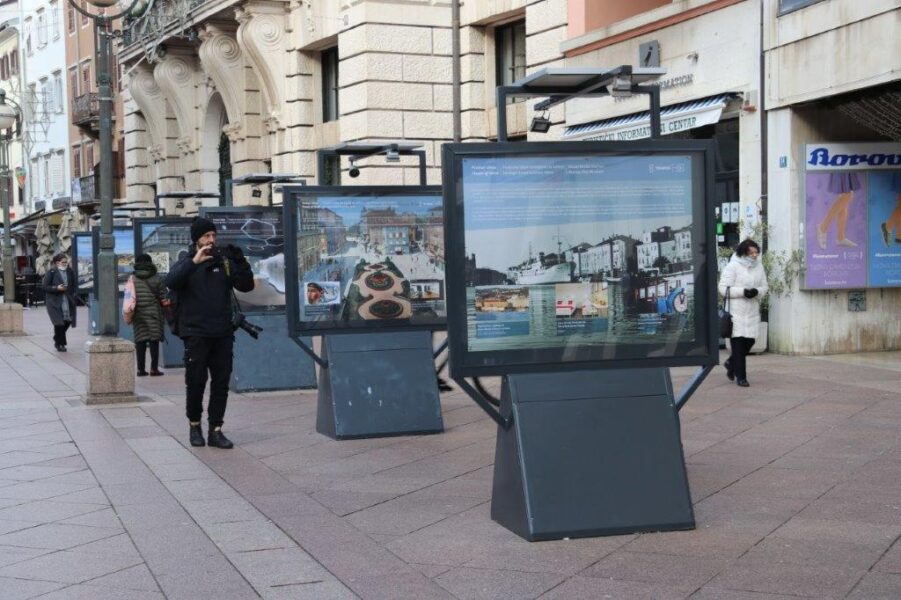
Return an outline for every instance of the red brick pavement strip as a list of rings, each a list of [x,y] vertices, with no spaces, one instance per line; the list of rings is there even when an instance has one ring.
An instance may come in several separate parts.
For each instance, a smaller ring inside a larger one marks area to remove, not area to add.
[[[666,598],[900,598],[901,590],[901,398],[901,366],[884,355],[806,358],[765,355],[749,359],[751,389],[736,388],[717,369],[680,414],[697,524],[695,531],[535,543],[526,542],[489,520],[494,426],[460,391],[441,396],[447,430],[443,435],[337,442],[315,434],[315,391],[231,396],[226,429],[240,447],[229,453],[206,449],[189,451],[216,476],[210,481],[196,465],[171,465],[166,453],[140,455],[162,461],[152,472],[178,501],[167,510],[188,510],[205,528],[256,511],[278,528],[242,522],[233,533],[225,525],[213,537],[240,536],[234,543],[258,545],[283,534],[360,597],[554,598],[643,597]],[[163,378],[139,381],[139,393],[159,400],[130,409],[106,408],[102,415],[129,444],[173,438],[187,454],[180,369]],[[295,560],[288,549],[272,549],[273,561],[231,561],[249,570],[269,566],[251,581],[270,581]],[[21,366],[30,372],[52,371],[60,359],[84,372],[84,356],[75,340],[68,355],[44,356]],[[71,392],[46,380],[24,392],[60,405]],[[123,516],[140,508],[124,486],[109,485],[109,498]],[[111,461],[94,453],[87,462],[116,481],[126,479]],[[28,311],[26,328],[43,332],[43,315]],[[144,517],[163,526],[169,516],[158,508]],[[0,434],[0,463],[11,451],[16,462],[28,448],[5,451]],[[227,498],[220,509],[211,502],[210,489]],[[691,371],[675,370],[674,383],[677,389]],[[43,334],[30,339],[49,350],[53,343]],[[21,494],[45,494],[53,491],[22,488]],[[154,506],[169,506],[164,493]]]

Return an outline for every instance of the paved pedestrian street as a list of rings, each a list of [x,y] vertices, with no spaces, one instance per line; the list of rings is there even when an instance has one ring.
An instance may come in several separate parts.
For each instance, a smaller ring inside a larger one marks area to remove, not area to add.
[[[168,369],[164,377],[137,379],[141,402],[125,406],[87,407],[82,403],[86,364],[84,327],[70,332],[69,353],[55,353],[44,309],[26,310],[27,336],[0,338],[0,599],[231,599],[634,598],[762,599],[767,598],[901,598],[901,362],[897,353],[809,358],[766,355],[749,359],[750,389],[737,388],[718,368],[681,413],[682,432],[697,523],[694,531],[527,543],[489,518],[495,426],[461,391],[441,395],[447,432],[433,436],[334,441],[315,433],[316,391],[231,395],[224,429],[237,445],[232,451],[188,446],[181,369]],[[674,375],[677,389],[691,371],[679,369]]]

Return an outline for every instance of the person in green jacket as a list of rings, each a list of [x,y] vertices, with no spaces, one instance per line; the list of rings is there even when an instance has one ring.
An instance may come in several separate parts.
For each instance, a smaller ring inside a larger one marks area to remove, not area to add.
[[[159,370],[159,342],[164,340],[164,318],[160,302],[165,298],[165,287],[150,256],[146,254],[140,254],[134,260],[134,282],[136,301],[133,325],[138,377],[149,375],[145,369],[146,351],[149,346],[151,359],[150,376],[159,376],[164,374]]]

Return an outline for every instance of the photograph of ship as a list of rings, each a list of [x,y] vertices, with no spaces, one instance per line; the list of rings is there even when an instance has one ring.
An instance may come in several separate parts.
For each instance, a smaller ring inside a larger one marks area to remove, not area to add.
[[[301,281],[333,282],[339,286],[341,302],[332,306],[313,308],[301,302],[300,320],[310,322],[332,321],[336,324],[359,321],[406,320],[426,324],[445,318],[443,216],[440,197],[428,195],[366,196],[321,196],[301,198],[296,238],[298,269]]]
[[[224,247],[230,244],[240,247],[248,261],[254,274],[254,290],[245,293],[236,291],[236,296],[243,311],[252,312],[264,312],[282,310],[285,305],[285,280],[284,229],[280,210],[271,208],[246,208],[239,211],[220,211],[213,208],[203,210],[203,216],[217,224],[217,246]]]
[[[469,350],[476,351],[557,347],[571,343],[566,338],[579,335],[580,343],[666,343],[694,340],[694,253],[690,171],[686,157],[638,157],[594,157],[587,159],[561,159],[556,163],[541,159],[507,159],[511,164],[485,159],[484,166],[473,160],[464,176],[465,242],[465,277],[475,323],[470,323]],[[515,338],[505,342],[502,335],[486,336],[479,329],[479,295],[488,285],[500,290],[512,285],[528,290],[529,303],[528,338],[520,331],[504,334]]]

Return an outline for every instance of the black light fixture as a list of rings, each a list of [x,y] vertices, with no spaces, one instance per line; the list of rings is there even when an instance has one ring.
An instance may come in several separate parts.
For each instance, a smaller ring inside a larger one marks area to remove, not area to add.
[[[392,144],[389,148],[386,153],[386,162],[393,163],[400,162],[400,158],[398,146],[397,144]]]
[[[544,134],[548,132],[552,124],[546,111],[540,115],[534,116],[531,122],[530,129],[531,132],[540,133]]]
[[[360,170],[356,167],[353,157],[350,160],[350,167],[348,171],[348,175],[352,178],[357,178],[360,174]]]
[[[258,186],[254,186],[251,192],[252,197],[254,198],[258,198],[262,197],[262,191]]]

